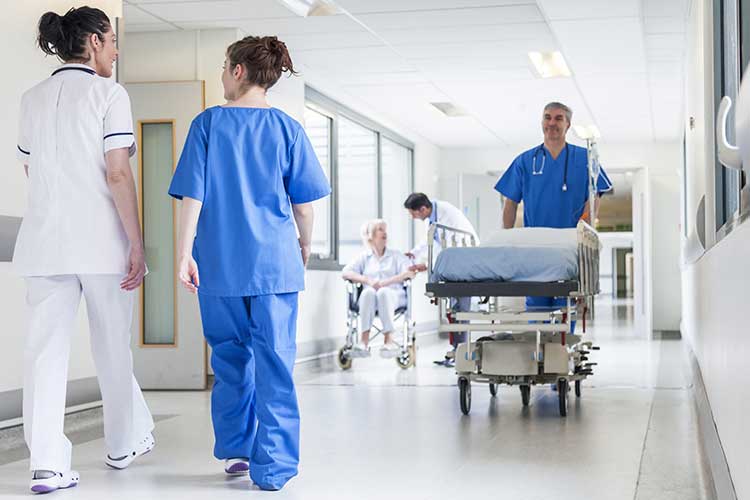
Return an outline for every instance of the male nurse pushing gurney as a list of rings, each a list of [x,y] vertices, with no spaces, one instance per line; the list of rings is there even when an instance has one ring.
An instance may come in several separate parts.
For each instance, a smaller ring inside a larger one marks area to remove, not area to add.
[[[589,198],[588,149],[566,143],[566,136],[571,124],[572,110],[564,104],[552,101],[544,107],[541,125],[544,136],[543,143],[518,155],[496,184],[495,189],[504,196],[503,216],[503,229],[514,228],[518,204],[523,201],[524,227],[575,228],[582,217],[588,221],[588,213],[584,214]],[[566,300],[552,297],[526,297],[527,308],[556,308],[565,306]],[[597,180],[596,212],[601,195],[612,190],[612,183],[602,168]]]

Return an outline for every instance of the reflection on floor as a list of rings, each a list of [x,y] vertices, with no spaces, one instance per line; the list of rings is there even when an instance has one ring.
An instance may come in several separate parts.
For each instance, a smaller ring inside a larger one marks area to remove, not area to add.
[[[301,366],[297,369],[298,391],[302,414],[302,462],[299,476],[273,497],[288,499],[444,499],[488,497],[514,499],[698,500],[707,497],[682,341],[649,341],[632,327],[632,303],[607,301],[597,304],[595,324],[589,334],[603,348],[592,361],[599,361],[595,376],[585,383],[582,398],[571,402],[568,419],[558,417],[556,394],[547,387],[534,387],[529,408],[523,408],[517,388],[502,387],[493,399],[484,385],[474,386],[472,412],[468,417],[461,415],[454,371],[431,364],[446,351],[442,342],[422,338],[417,367],[404,372],[392,360],[372,359],[356,360],[351,371],[341,372],[330,358],[320,363]],[[211,457],[212,441],[208,392],[151,392],[146,396],[155,415],[177,415],[156,424],[157,449],[125,472],[109,470],[103,464],[103,444],[101,439],[74,446],[74,462],[83,479],[76,491],[56,492],[55,497],[98,498],[210,498],[214,500],[266,494],[254,489],[247,478],[225,479],[220,464]],[[0,467],[0,497],[26,497],[27,462],[19,461]]]

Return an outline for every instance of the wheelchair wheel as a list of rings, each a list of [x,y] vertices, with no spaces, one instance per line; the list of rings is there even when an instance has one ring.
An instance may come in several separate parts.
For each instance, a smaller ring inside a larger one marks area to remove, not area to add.
[[[528,406],[530,402],[530,385],[523,384],[525,385],[519,385],[521,394],[523,407],[524,406]]]
[[[352,366],[352,359],[348,353],[346,347],[342,347],[338,352],[336,359],[339,367],[343,370],[349,370]]]
[[[494,397],[498,394],[497,393],[498,384],[493,383],[489,383],[489,391],[492,397]]]
[[[468,415],[470,411],[471,407],[471,387],[470,382],[467,378],[461,377],[458,382],[459,387],[460,403],[461,410],[464,415]]]
[[[395,358],[397,363],[400,368],[405,369],[415,366],[416,362],[416,347],[412,344],[407,347],[406,353],[400,355]]]
[[[569,385],[567,379],[560,379],[557,383],[557,388],[559,403],[559,411],[561,417],[566,417],[568,408],[568,391]]]

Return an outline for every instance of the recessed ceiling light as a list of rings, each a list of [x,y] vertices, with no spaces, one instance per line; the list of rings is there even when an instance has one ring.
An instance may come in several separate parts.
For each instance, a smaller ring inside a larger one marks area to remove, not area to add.
[[[574,131],[578,137],[584,140],[601,138],[601,134],[598,128],[595,124],[590,124],[588,125],[573,125]]]
[[[538,77],[543,78],[566,77],[570,77],[571,73],[566,63],[562,54],[558,51],[552,52],[529,52],[528,55],[531,62]]]
[[[444,114],[449,117],[454,117],[467,116],[466,112],[452,103],[448,102],[431,102],[430,104]]]
[[[280,3],[296,14],[303,17],[322,16],[327,16],[339,14],[339,10],[333,2],[329,0],[276,0]]]

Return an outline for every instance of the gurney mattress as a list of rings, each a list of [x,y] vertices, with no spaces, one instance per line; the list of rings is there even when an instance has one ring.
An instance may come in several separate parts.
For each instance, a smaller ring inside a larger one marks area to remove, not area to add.
[[[438,256],[431,277],[430,282],[475,282],[498,281],[550,282],[578,279],[578,263],[577,248],[570,246],[552,247],[548,246],[534,247],[456,247],[444,249]]]

